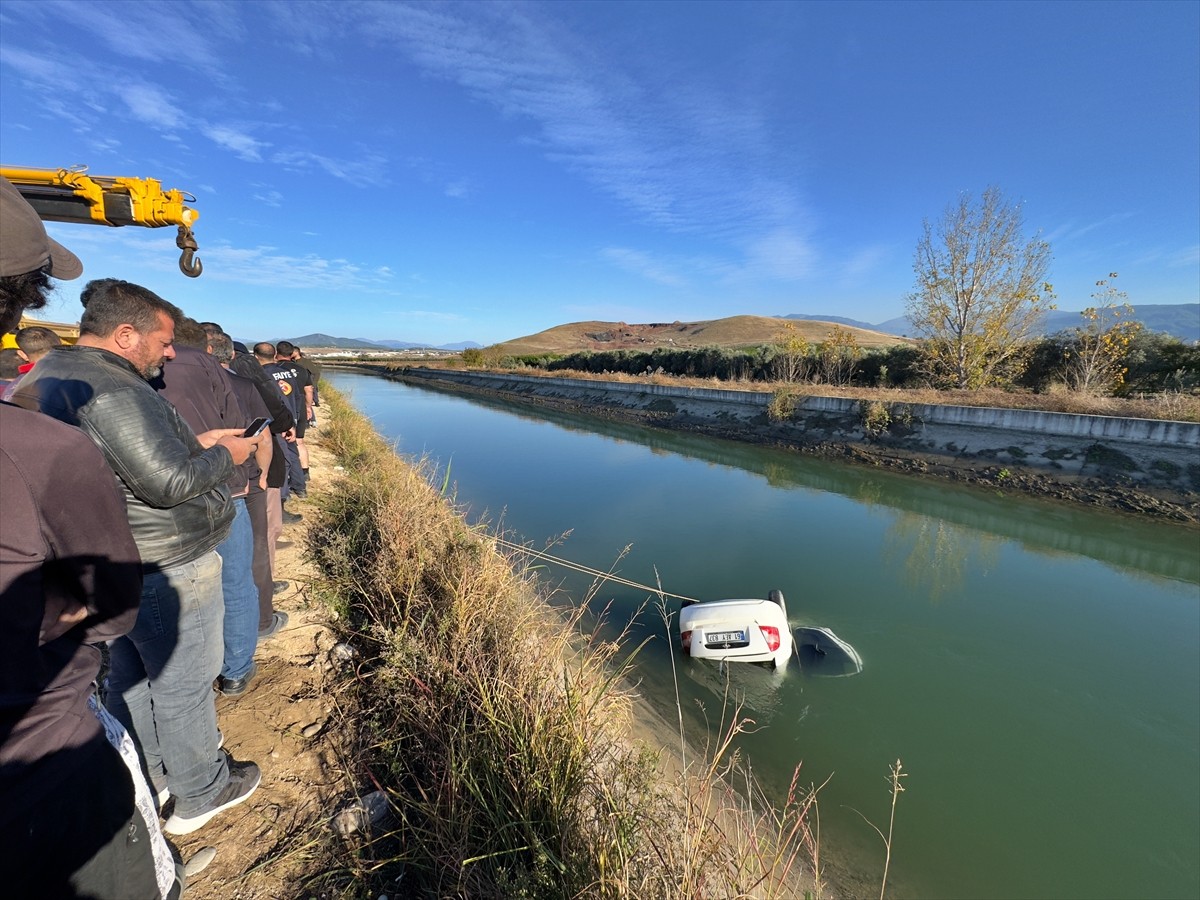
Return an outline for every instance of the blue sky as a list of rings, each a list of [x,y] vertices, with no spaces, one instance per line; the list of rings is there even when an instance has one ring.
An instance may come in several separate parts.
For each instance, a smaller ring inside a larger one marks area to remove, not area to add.
[[[54,235],[82,256],[86,277],[121,277],[149,286],[199,319],[215,319],[237,336],[255,339],[323,332],[345,337],[487,344],[578,320],[651,322],[819,312],[878,322],[902,314],[921,226],[964,191],[977,195],[990,184],[1022,204],[1029,235],[1040,230],[1055,251],[1051,275],[1062,310],[1086,307],[1095,281],[1115,270],[1132,303],[1182,303],[1200,300],[1200,2],[1005,3],[369,2],[5,2],[0,3],[0,161],[8,165],[55,167],[86,164],[93,174],[152,177],[195,194],[204,276],[186,280],[175,268],[174,230],[50,225]],[[78,284],[67,284],[46,318],[76,320]]]

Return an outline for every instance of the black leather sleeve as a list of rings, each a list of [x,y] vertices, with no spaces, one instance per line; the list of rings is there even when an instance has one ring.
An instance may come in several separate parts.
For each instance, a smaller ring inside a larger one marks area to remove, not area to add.
[[[139,396],[137,388],[105,392],[96,397],[82,426],[100,449],[117,474],[135,496],[148,506],[163,509],[171,508],[223,484],[233,471],[233,462],[228,450],[218,445],[203,451],[172,406],[152,394]]]

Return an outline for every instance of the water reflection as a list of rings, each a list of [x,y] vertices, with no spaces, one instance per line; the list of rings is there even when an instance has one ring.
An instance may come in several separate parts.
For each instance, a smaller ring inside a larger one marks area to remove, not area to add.
[[[961,595],[965,584],[969,564],[986,574],[998,564],[1002,541],[992,534],[971,529],[942,520],[906,512],[897,515],[885,535],[884,558],[892,568],[902,570],[904,585],[914,594],[927,596],[935,604],[945,597]]]
[[[1016,541],[1035,552],[1057,551],[1090,557],[1115,568],[1135,570],[1147,576],[1200,584],[1200,552],[1179,552],[1183,541],[1195,549],[1195,535],[1176,526],[1147,523],[1104,511],[1082,510],[1047,501],[997,495],[992,491],[817,460],[789,452],[680,432],[662,430],[551,409],[526,407],[511,401],[471,396],[469,402],[528,421],[552,423],[568,431],[601,435],[612,440],[645,446],[656,454],[675,454],[755,474],[775,488],[835,493],[881,509],[896,510],[908,516],[907,523],[930,518],[943,524],[938,533],[916,535],[911,577],[928,580],[918,567],[934,561],[948,569],[930,582],[938,597],[948,594],[955,584],[961,585],[961,541],[969,534]],[[464,399],[461,394],[422,381],[419,388]],[[994,560],[994,545],[984,551]]]

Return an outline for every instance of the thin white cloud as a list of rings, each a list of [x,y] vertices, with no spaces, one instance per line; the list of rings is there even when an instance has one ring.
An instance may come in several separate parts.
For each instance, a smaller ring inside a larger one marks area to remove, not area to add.
[[[252,199],[268,206],[277,208],[282,206],[284,197],[279,191],[272,190],[262,192],[253,194]]]
[[[95,152],[100,153],[112,153],[121,147],[121,142],[113,138],[102,138],[98,137],[90,141],[90,145]]]
[[[456,83],[509,118],[532,121],[538,128],[528,137],[550,159],[575,172],[653,224],[676,231],[702,233],[738,242],[766,240],[779,228],[805,229],[804,216],[784,155],[773,148],[763,120],[736,93],[736,88],[685,91],[674,83],[640,80],[616,58],[601,56],[602,50],[550,18],[553,7],[500,4],[415,6],[389,3],[366,3],[363,39],[385,40],[401,47],[426,73]]]
[[[469,197],[471,193],[470,184],[465,180],[457,180],[447,184],[444,190],[444,195],[454,199],[463,199]]]
[[[1200,245],[1195,245],[1190,247],[1184,248],[1172,254],[1169,259],[1168,265],[1174,267],[1195,266],[1200,264]]]
[[[244,35],[239,5],[211,1],[198,4],[149,2],[100,4],[54,0],[18,8],[31,24],[56,17],[86,31],[101,45],[118,58],[117,62],[70,57],[52,45],[42,53],[6,45],[0,53],[0,63],[19,74],[31,90],[42,96],[42,111],[67,121],[79,132],[88,133],[113,127],[105,118],[122,116],[153,129],[162,139],[178,145],[187,144],[179,134],[197,130],[219,146],[247,162],[261,162],[272,144],[233,123],[208,120],[195,112],[189,97],[180,97],[163,84],[143,79],[132,80],[127,60],[164,64],[163,47],[175,48],[169,66],[203,72],[206,79],[219,85],[226,104],[235,103],[244,92],[229,79],[230,67],[221,63],[220,52]],[[270,98],[255,97],[256,112],[273,106]]]
[[[396,294],[394,274],[385,267],[371,266],[342,258],[326,258],[316,254],[288,255],[269,245],[246,247],[206,243],[201,235],[198,257],[204,264],[203,283],[227,282],[250,286],[279,289],[382,294]],[[129,227],[113,229],[82,228],[52,224],[47,226],[52,235],[83,258],[88,278],[124,271],[147,271],[177,276],[178,249],[175,244],[174,228],[146,229]]]
[[[55,0],[38,5],[52,16],[87,30],[117,56],[161,65],[164,61],[164,48],[178,48],[170,57],[170,64],[213,74],[221,73],[219,44],[235,38],[243,33],[235,4],[211,1],[199,4],[139,2],[101,3],[70,0]]]
[[[807,236],[791,228],[778,228],[755,239],[747,248],[745,276],[783,280],[800,280],[811,274],[815,266],[816,253]]]
[[[856,250],[844,263],[842,267],[842,282],[851,284],[859,282],[875,273],[879,266],[888,261],[892,252],[891,247],[884,245],[873,245]]]
[[[388,184],[386,160],[380,156],[371,154],[360,160],[337,159],[325,155],[303,150],[288,150],[272,154],[271,163],[296,171],[308,171],[314,168],[321,169],[331,176],[358,186],[376,186]]]
[[[300,290],[320,290],[334,292],[380,292],[392,286],[392,274],[367,268],[345,259],[329,259],[317,255],[293,256],[279,253],[276,247],[264,246],[242,248],[218,245],[201,251],[205,266],[204,278],[247,285]]]
[[[269,143],[257,140],[245,132],[228,125],[203,126],[202,132],[211,140],[220,146],[229,150],[243,160],[253,162],[262,162],[262,152],[271,146]]]
[[[668,287],[677,288],[686,286],[686,279],[671,269],[668,265],[644,252],[628,248],[611,247],[601,250],[602,258],[622,269],[645,279]]]
[[[68,103],[57,97],[46,97],[41,104],[41,109],[45,114],[53,116],[70,124],[77,132],[90,133],[92,128],[92,121],[79,114],[81,111],[77,104]]]
[[[1112,213],[1102,218],[1080,224],[1076,219],[1060,224],[1048,234],[1042,238],[1052,245],[1056,242],[1067,242],[1077,240],[1093,231],[1117,224],[1132,218],[1134,214],[1130,212]]]
[[[1200,264],[1200,245],[1173,249],[1161,247],[1155,247],[1147,250],[1131,260],[1131,264],[1138,266],[1149,265],[1155,265],[1173,268],[1180,267],[1194,267]]]
[[[4,47],[0,54],[0,62],[21,74],[31,92],[40,95],[42,112],[67,121],[74,130],[87,135],[113,129],[113,120],[125,118],[152,128],[163,140],[182,145],[178,132],[202,122],[193,110],[161,84],[136,79],[132,71],[149,61],[166,75],[181,69],[201,72],[207,82],[233,89],[216,50],[242,34],[237,6],[215,0],[199,4],[148,2],[93,3],[70,0],[46,0],[35,4],[13,4],[4,11],[19,16],[19,27],[42,39],[39,53],[37,40],[22,41],[22,48]],[[92,59],[65,49],[66,45],[53,39],[51,30],[81,28],[98,51]]]
[[[184,124],[184,118],[181,112],[179,103],[165,90],[158,86],[146,83],[117,85],[115,92],[135,119],[160,131],[177,129]]]
[[[60,61],[19,48],[5,46],[0,49],[0,64],[10,67],[21,76],[42,85],[70,90],[76,87],[79,77],[78,70]]]

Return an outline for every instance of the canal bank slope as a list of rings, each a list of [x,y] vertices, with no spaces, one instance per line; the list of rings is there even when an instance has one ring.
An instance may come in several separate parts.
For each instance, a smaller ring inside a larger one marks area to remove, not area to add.
[[[1058,500],[1195,525],[1200,524],[1200,424],[1194,423],[1020,410],[906,403],[898,391],[895,400],[865,400],[666,385],[532,376],[513,373],[358,364],[352,368],[436,389],[500,398],[519,403],[746,442],[783,447],[818,456]]]
[[[840,872],[814,879],[816,836],[807,829],[808,792],[768,801],[755,794],[752,810],[721,776],[739,771],[724,741],[739,725],[736,714],[710,738],[715,749],[679,761],[665,748],[680,746],[680,733],[649,712],[625,683],[635,649],[591,637],[578,627],[583,613],[551,607],[518,554],[504,556],[484,529],[469,526],[419,468],[401,458],[331,387],[322,391],[321,427],[309,434],[313,473],[309,498],[289,504],[305,518],[289,527],[276,575],[293,583],[279,601],[293,619],[258,655],[260,673],[244,696],[218,701],[219,724],[234,755],[261,761],[264,784],[238,815],[222,816],[179,843],[185,861],[217,855],[189,880],[189,898],[242,898],[476,896],[677,898],[703,896],[828,897],[821,881],[855,882]]]

